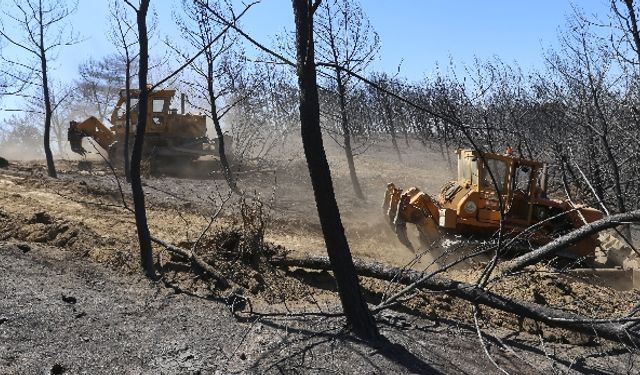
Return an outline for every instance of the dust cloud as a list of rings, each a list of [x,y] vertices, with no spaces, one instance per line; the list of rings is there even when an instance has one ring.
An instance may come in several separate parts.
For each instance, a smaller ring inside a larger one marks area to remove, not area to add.
[[[45,155],[41,150],[42,146],[31,145],[13,144],[10,142],[4,142],[0,144],[0,156],[4,157],[5,159],[18,161],[37,160],[43,159]]]

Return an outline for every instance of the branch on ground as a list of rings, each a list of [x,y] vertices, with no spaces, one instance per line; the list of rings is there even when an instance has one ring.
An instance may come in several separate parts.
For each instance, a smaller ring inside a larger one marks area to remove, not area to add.
[[[596,319],[528,302],[513,300],[473,285],[448,279],[443,277],[435,276],[428,279],[423,278],[424,274],[418,271],[408,270],[376,262],[367,262],[354,260],[356,271],[359,276],[368,277],[389,281],[394,281],[404,285],[410,285],[415,283],[415,288],[441,292],[479,305],[483,305],[522,317],[544,323],[552,327],[561,328],[589,335],[593,335],[613,341],[635,346],[640,346],[640,332],[630,331],[623,323],[625,319]],[[282,257],[274,258],[270,260],[272,264],[281,267],[298,267],[325,270],[331,270],[329,259],[322,257],[311,257],[303,259],[298,259]]]
[[[613,228],[622,224],[634,221],[640,221],[640,209],[633,211],[612,215],[583,226],[563,236],[558,238],[539,248],[515,259],[506,264],[503,269],[503,274],[512,273],[521,270],[525,267],[536,263],[543,259],[547,258],[554,255],[558,252],[586,238],[606,229]]]

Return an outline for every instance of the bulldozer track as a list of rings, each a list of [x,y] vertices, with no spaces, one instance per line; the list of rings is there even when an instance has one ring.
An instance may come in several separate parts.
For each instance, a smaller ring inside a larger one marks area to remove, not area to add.
[[[598,237],[599,243],[599,249],[606,258],[606,263],[611,265],[624,267],[635,255],[632,248],[622,239],[620,239],[616,233],[612,231],[606,231],[600,233]]]

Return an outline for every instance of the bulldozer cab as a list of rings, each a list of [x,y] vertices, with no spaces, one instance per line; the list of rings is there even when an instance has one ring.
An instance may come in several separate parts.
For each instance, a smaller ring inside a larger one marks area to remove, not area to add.
[[[546,188],[543,184],[546,171],[543,163],[514,157],[510,155],[503,155],[491,153],[484,153],[480,154],[475,151],[458,149],[458,181],[473,185],[476,191],[495,192],[505,195],[511,194],[514,190],[538,195],[543,194]]]
[[[473,150],[460,150],[458,152],[458,181],[469,186],[471,190],[479,193],[488,204],[497,208],[499,202],[498,195],[502,198],[504,211],[508,219],[530,222],[534,202],[538,199],[544,199],[546,195],[546,169],[543,163],[515,157],[508,154],[504,155],[492,153],[479,153]]]
[[[153,91],[149,93],[149,97],[147,111],[147,133],[161,133],[167,131],[168,117],[172,114],[177,114],[177,110],[170,109],[171,101],[175,94],[175,90],[168,90],[167,89]],[[126,90],[121,90],[119,99],[113,112],[112,113],[111,122],[114,126],[111,128],[117,133],[124,132],[125,112],[126,94]],[[131,134],[135,132],[135,126],[138,116],[138,100],[139,90],[130,90],[130,116],[132,125],[130,130]]]

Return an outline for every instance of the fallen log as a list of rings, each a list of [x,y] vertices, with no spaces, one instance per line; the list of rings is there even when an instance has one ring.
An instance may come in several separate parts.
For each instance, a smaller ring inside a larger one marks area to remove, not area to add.
[[[392,281],[407,285],[415,284],[415,288],[420,288],[443,292],[451,296],[463,299],[472,303],[483,305],[522,317],[542,322],[552,327],[561,328],[585,334],[592,335],[633,346],[640,346],[640,333],[626,329],[622,323],[633,319],[595,319],[564,311],[528,302],[513,300],[473,285],[448,279],[440,276],[434,276],[426,278],[424,273],[391,266],[382,263],[354,260],[356,271],[360,276]],[[328,258],[320,257],[298,258],[274,257],[270,261],[273,265],[281,267],[297,267],[324,270],[331,270]]]

